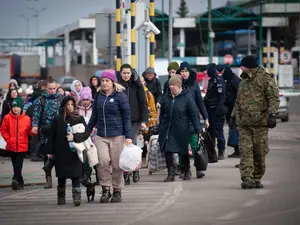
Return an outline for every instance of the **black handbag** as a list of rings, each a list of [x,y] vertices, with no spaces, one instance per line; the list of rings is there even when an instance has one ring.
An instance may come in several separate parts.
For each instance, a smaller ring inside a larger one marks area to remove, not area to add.
[[[200,134],[198,140],[198,147],[197,151],[195,155],[195,166],[197,171],[206,171],[207,169],[209,159],[208,158],[208,154],[205,146],[203,142],[203,136],[202,138]]]
[[[215,149],[215,145],[214,142],[211,137],[208,131],[207,130],[203,130],[201,133],[201,135],[203,138],[203,143],[207,151],[208,157],[208,162],[211,163],[217,163],[218,161],[218,157]]]

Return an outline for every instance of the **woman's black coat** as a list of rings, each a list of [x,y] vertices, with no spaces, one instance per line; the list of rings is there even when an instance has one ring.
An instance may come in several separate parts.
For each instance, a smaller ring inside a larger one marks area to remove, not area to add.
[[[161,107],[160,117],[159,132],[159,136],[158,141],[163,152],[168,152],[184,154],[188,154],[188,146],[190,139],[190,121],[194,125],[196,133],[200,133],[201,129],[199,111],[194,100],[190,96],[189,92],[188,87],[184,86],[182,92],[178,96],[174,97],[170,94],[165,95],[162,102]]]
[[[67,122],[72,126],[82,123],[86,126],[85,122],[84,117],[80,116],[74,118],[67,116],[65,121],[63,115],[58,115],[54,120],[51,127],[51,132],[50,137],[47,144],[47,154],[54,154],[55,169],[56,173],[56,177],[61,178],[80,178],[82,175],[82,163],[79,159],[76,151],[72,152],[69,147],[69,144],[66,137],[67,133]],[[74,138],[74,142],[78,143],[83,142],[89,137],[89,132],[86,131],[85,133],[73,134]]]

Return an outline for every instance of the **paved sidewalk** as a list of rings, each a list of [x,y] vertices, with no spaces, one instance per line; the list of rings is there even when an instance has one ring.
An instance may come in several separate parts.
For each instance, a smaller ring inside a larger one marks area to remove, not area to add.
[[[32,162],[28,159],[24,159],[23,172],[23,176],[25,183],[25,185],[31,185],[29,186],[37,185],[41,185],[45,184],[45,175],[43,170],[41,169],[43,165],[43,162]],[[4,188],[10,186],[13,174],[13,170],[11,162],[9,157],[0,157],[0,172],[1,170],[0,177],[0,188]]]

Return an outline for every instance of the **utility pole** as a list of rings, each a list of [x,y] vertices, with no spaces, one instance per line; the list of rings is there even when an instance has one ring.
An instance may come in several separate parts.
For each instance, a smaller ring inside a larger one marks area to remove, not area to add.
[[[168,30],[169,28],[168,33],[168,58],[169,64],[172,60],[173,54],[173,1],[171,0],[169,0],[169,17],[168,26],[169,24]]]
[[[28,39],[27,41],[27,45],[29,45],[30,28],[30,19],[36,17],[36,15],[28,16],[23,15],[25,14],[21,14],[20,17],[25,19],[26,21],[26,38]]]
[[[212,63],[213,61],[213,42],[214,34],[212,28],[212,16],[211,11],[212,9],[211,0],[208,0],[208,49],[209,63]]]
[[[164,11],[164,0],[162,0],[162,57],[165,57],[165,22],[164,18],[165,20]]]
[[[263,65],[262,58],[263,42],[263,23],[262,25],[263,19],[263,14],[262,10],[263,0],[260,0],[260,9],[259,24],[260,24],[259,31],[259,63],[261,67]]]

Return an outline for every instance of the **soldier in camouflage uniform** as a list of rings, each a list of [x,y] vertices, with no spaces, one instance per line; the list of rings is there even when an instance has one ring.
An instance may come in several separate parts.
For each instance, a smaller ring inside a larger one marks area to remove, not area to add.
[[[279,107],[279,94],[277,86],[274,79],[271,75],[262,68],[258,67],[255,56],[247,56],[242,59],[241,66],[242,71],[241,78],[243,79],[239,86],[237,98],[232,114],[231,123],[232,124],[236,123],[239,129],[240,134],[239,141],[241,153],[240,166],[240,171],[242,182],[241,186],[243,189],[260,188],[264,188],[260,181],[265,172],[265,155],[269,152],[268,141],[268,129],[276,127],[276,113]]]

